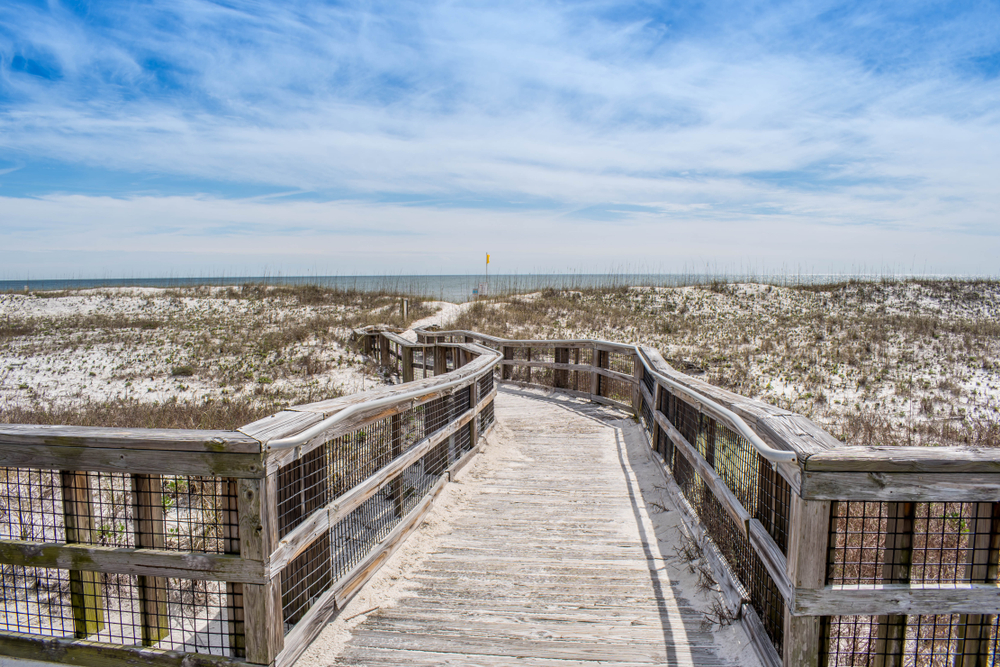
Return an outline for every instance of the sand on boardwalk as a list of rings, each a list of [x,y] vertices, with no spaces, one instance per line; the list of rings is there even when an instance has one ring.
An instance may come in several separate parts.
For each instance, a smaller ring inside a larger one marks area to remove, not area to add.
[[[446,485],[422,524],[336,617],[329,623],[296,663],[296,667],[325,667],[333,664],[351,639],[352,631],[377,610],[393,606],[401,600],[414,594],[413,576],[444,535],[452,530],[450,522],[461,513],[469,498],[480,492],[484,482],[511,462],[525,458],[510,430],[499,419],[488,437],[483,451],[458,475],[453,483]],[[706,614],[710,613],[714,601],[723,602],[720,592],[699,585],[698,562],[688,563],[677,553],[679,544],[688,534],[675,504],[665,488],[662,471],[652,457],[641,430],[630,417],[608,422],[621,433],[626,449],[630,483],[639,489],[645,504],[644,516],[646,534],[655,534],[659,542],[651,548],[665,563],[670,581],[677,584],[680,595]],[[735,623],[723,628],[716,627],[713,636],[719,656],[745,667],[758,667],[760,663],[748,638],[740,625]],[[545,390],[518,389],[525,394],[550,395]],[[656,512],[654,503],[668,510]]]

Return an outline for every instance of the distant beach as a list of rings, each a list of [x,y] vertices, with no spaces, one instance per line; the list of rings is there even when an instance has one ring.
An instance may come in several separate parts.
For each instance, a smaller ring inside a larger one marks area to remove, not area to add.
[[[898,280],[910,277],[941,278],[946,276],[915,276],[871,274],[749,274],[684,272],[680,273],[529,274],[467,275],[269,276],[116,278],[0,280],[0,292],[55,291],[125,287],[179,288],[204,285],[217,286],[234,286],[248,284],[277,285],[311,285],[348,291],[409,295],[459,303],[470,301],[485,291],[493,295],[519,294],[546,289],[606,289],[629,286],[675,287],[716,283],[763,283],[781,286],[823,284],[851,280],[875,281],[880,280]]]

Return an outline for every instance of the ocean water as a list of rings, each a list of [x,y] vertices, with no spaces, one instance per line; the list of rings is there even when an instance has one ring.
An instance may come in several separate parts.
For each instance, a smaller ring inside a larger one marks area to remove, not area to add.
[[[715,281],[733,282],[748,281],[782,284],[818,284],[855,278],[868,279],[872,277],[827,274],[734,276],[727,274],[556,274],[492,275],[487,278],[482,275],[266,276],[222,277],[119,278],[106,279],[0,280],[0,292],[71,290],[104,287],[149,287],[170,288],[202,285],[235,286],[246,284],[289,285],[315,284],[319,286],[349,290],[385,292],[432,298],[459,303],[471,300],[482,286],[491,294],[525,293],[548,288],[565,289],[610,288],[629,286],[669,286],[705,284]]]

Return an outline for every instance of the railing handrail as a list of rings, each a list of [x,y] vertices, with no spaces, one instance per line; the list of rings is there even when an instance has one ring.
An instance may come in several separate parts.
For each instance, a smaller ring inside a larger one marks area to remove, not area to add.
[[[352,405],[296,434],[267,442],[267,449],[272,450],[284,450],[304,445],[340,422],[356,414],[417,399],[428,394],[446,391],[464,384],[470,384],[486,373],[492,373],[497,363],[502,360],[502,354],[485,346],[474,344],[468,344],[481,350],[485,353],[495,355],[491,362],[472,374],[429,387],[421,387],[413,390],[393,393],[388,396]]]
[[[697,391],[673,380],[653,369],[637,345],[626,344],[594,339],[544,340],[510,340],[463,330],[429,332],[419,328],[416,333],[430,336],[453,335],[464,335],[493,340],[498,343],[533,344],[557,347],[562,343],[578,344],[624,348],[630,350],[642,364],[645,370],[663,383],[682,391],[699,402],[698,408],[700,412],[703,405],[707,406],[740,435],[747,439],[754,448],[766,459],[772,463],[798,463],[797,452],[773,448],[765,443],[740,416]]]

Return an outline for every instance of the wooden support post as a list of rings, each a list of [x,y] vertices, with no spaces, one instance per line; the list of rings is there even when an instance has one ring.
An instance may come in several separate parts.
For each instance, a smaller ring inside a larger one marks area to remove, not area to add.
[[[576,370],[577,371],[573,371],[573,383],[571,388],[579,392],[581,387],[579,377],[580,379],[580,371]],[[581,352],[580,348],[573,349],[574,364],[579,365]]]
[[[88,473],[77,471],[62,471],[61,475],[66,543],[76,543],[93,544],[93,509]],[[100,573],[88,571],[71,570],[69,574],[71,601],[74,618],[75,637],[83,639],[98,632],[104,628],[104,596]]]
[[[798,588],[822,589],[826,583],[827,559],[830,524],[831,503],[827,501],[807,501],[792,493],[789,515],[789,529],[786,570],[793,585]],[[792,616],[786,605],[784,623],[783,664],[789,667],[819,667],[821,650],[821,616]]]
[[[397,517],[403,517],[405,512],[404,483],[403,474],[401,473],[392,480],[390,487],[390,495],[392,500],[394,512]],[[391,455],[393,461],[402,454],[402,415],[396,414],[390,418],[391,441]]]
[[[1000,503],[977,503],[974,508],[975,515],[970,523],[969,546],[970,550],[965,575],[965,580],[976,583],[990,583],[998,581],[998,556],[1000,556]],[[960,617],[959,636],[954,663],[955,667],[985,667],[989,664],[991,637],[991,631],[995,617],[991,615],[973,614],[964,614]]]
[[[661,440],[661,428],[655,418],[656,411],[659,411],[661,400],[661,387],[659,383],[654,382],[653,403],[649,408],[653,414],[652,433],[653,449],[665,458],[665,453],[662,449]]]
[[[404,383],[414,381],[414,362],[413,347],[405,346],[402,351],[402,378]]]
[[[447,373],[447,348],[436,346],[434,348],[434,375],[439,376]]]
[[[132,475],[134,514],[135,547],[140,548],[163,549],[165,545],[164,515],[162,485],[162,478],[158,475],[137,475]],[[167,602],[167,581],[165,577],[137,576],[137,586],[140,604],[142,645],[151,647],[169,634],[169,626]]]
[[[601,368],[601,357],[606,353],[603,353],[595,347],[596,348],[592,348],[592,368],[595,369],[591,374],[591,388],[590,393],[594,396],[601,396],[601,376],[596,369]]]
[[[469,422],[470,432],[470,447],[475,447],[478,443],[478,438],[480,418],[480,414],[476,412],[474,418]],[[470,384],[470,407],[475,408],[479,403],[481,399],[479,391],[480,385],[478,380]]]
[[[243,591],[246,649],[246,661],[253,664],[270,665],[283,647],[284,637],[284,626],[280,578],[280,573],[276,573],[267,584],[243,584]],[[266,479],[242,479],[238,481],[239,489],[238,503],[240,518],[240,554],[242,558],[267,562],[277,546],[277,473],[271,473]]]
[[[382,367],[389,368],[391,359],[390,356],[389,339],[384,336],[379,336],[380,350],[379,362]]]
[[[635,382],[632,388],[632,404],[634,415],[638,418],[641,414],[641,410],[643,398],[641,387],[643,378],[644,368],[638,355],[633,353],[634,370],[633,375]]]
[[[513,367],[509,365],[502,365],[501,378],[503,380],[509,380],[511,377]],[[504,360],[513,360],[513,354],[514,348],[506,346],[502,347],[503,357]]]
[[[553,386],[556,388],[568,388],[568,377],[569,371],[556,369],[553,372]],[[555,363],[569,364],[569,348],[564,348],[556,347],[554,350],[554,359]]]
[[[532,377],[532,369],[530,365],[525,366],[525,381],[530,384]],[[525,348],[526,352],[526,360],[530,362],[531,360],[531,348]]]
[[[246,635],[244,609],[244,592],[242,583],[226,582],[227,610],[230,616],[227,620],[227,631],[229,638],[230,656],[236,658],[246,658]],[[227,554],[240,554],[239,525],[239,485],[237,480],[230,478],[223,481],[225,493],[222,506],[224,550]]]
[[[883,566],[882,583],[909,583],[912,556],[915,510],[916,504],[912,502],[904,503],[887,503],[888,516],[885,545],[885,562]],[[902,667],[905,644],[907,617],[903,615],[886,615],[878,617],[878,630],[873,667]]]

